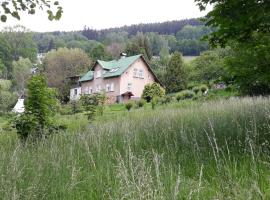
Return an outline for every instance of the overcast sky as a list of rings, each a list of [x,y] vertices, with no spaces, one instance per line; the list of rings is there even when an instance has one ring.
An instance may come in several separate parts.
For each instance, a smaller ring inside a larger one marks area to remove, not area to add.
[[[60,21],[54,22],[49,21],[45,12],[39,12],[34,15],[29,16],[27,15],[21,15],[22,19],[19,21],[10,17],[6,23],[0,23],[1,30],[5,26],[10,26],[20,24],[25,26],[33,31],[45,32],[46,31],[55,31],[59,30],[61,31],[82,30],[84,26],[96,29],[100,29],[141,23],[160,22],[171,20],[176,20],[200,17],[204,16],[207,12],[200,12],[193,0],[134,0],[81,0],[58,0],[63,8],[64,12]]]

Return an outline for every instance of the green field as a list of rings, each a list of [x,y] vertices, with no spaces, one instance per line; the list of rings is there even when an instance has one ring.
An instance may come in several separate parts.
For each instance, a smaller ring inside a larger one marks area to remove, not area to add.
[[[125,111],[123,105],[115,105],[106,108],[104,116],[89,124],[83,114],[79,114],[71,116],[57,116],[57,122],[69,124],[66,132],[61,132],[35,144],[21,144],[16,140],[15,133],[2,133],[0,140],[0,199],[169,199],[270,199],[270,143],[270,98],[232,98],[230,99],[211,102],[198,102],[188,101],[181,103],[175,103],[152,110],[148,104],[145,108],[135,109],[130,112]]]

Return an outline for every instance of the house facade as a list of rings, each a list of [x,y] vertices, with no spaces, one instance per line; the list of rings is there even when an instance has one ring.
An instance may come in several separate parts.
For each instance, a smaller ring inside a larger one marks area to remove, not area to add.
[[[108,103],[119,103],[127,101],[131,99],[140,99],[143,91],[146,84],[150,84],[156,82],[160,83],[157,78],[146,61],[145,60],[142,55],[137,55],[133,56],[127,57],[122,56],[119,60],[105,61],[98,60],[94,65],[91,70],[79,79],[80,88],[73,88],[71,91],[73,95],[73,98],[77,98],[74,94],[76,89],[81,94],[89,94],[98,93],[104,91],[108,99]]]

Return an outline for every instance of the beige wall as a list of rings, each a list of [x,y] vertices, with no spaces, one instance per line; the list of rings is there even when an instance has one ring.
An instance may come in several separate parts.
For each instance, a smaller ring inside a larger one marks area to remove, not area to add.
[[[114,91],[106,92],[106,94],[109,98],[109,102],[112,103],[116,101],[116,96],[118,96],[128,91],[133,92],[131,93],[135,95],[131,98],[140,98],[142,94],[145,85],[151,83],[156,82],[153,80],[155,80],[153,75],[149,70],[145,62],[140,58],[134,63],[119,77],[109,78],[105,79],[101,78],[97,78],[97,71],[100,70],[105,70],[99,65],[97,65],[94,69],[94,78],[92,81],[82,82],[81,84],[81,88],[82,94],[87,94],[89,90],[89,88],[92,88],[92,92],[94,93],[98,91],[96,91],[97,85],[100,85],[101,89],[102,90],[106,91],[106,85],[108,84],[112,84],[113,82],[114,87]],[[139,70],[143,70],[143,77],[134,77],[134,69],[135,67],[139,73]],[[130,82],[131,86],[130,90],[128,90],[128,85]]]
[[[128,91],[128,83],[131,83],[131,89],[130,91],[134,94],[133,98],[140,98],[144,89],[144,86],[147,84],[155,82],[153,74],[149,71],[147,66],[145,62],[140,58],[136,62],[131,65],[127,71],[123,73],[121,77],[120,88],[120,94],[122,94]],[[139,70],[143,70],[143,76],[142,78],[136,77],[134,77],[134,68],[136,68],[139,72]]]

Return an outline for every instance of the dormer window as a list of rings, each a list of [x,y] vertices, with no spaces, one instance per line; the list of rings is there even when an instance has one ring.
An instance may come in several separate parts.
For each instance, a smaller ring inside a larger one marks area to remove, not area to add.
[[[115,72],[119,70],[119,67],[115,68],[113,68],[109,71],[112,73]]]

